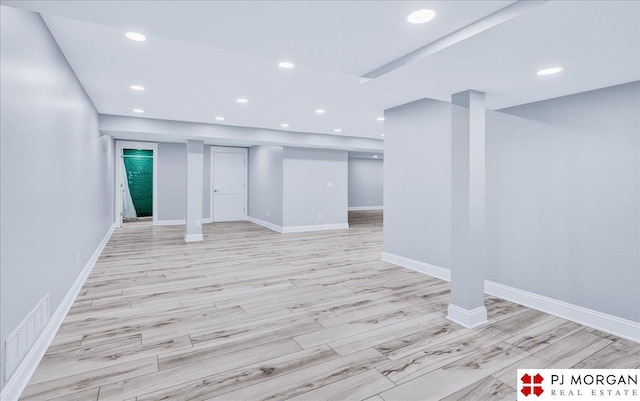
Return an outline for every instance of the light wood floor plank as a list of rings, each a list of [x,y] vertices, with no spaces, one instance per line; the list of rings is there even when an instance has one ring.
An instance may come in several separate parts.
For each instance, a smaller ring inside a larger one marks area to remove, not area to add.
[[[192,401],[209,399],[214,396],[234,391],[255,384],[273,380],[278,377],[331,360],[339,358],[337,354],[327,345],[321,346],[292,353],[279,357],[263,361],[259,363],[232,370],[216,375],[189,382],[137,397],[138,401],[145,400],[151,401],[158,400],[165,400],[188,399]]]
[[[636,368],[640,366],[640,345],[491,296],[484,297],[490,324],[470,331],[445,319],[450,296],[450,283],[381,261],[382,241],[382,213],[378,211],[349,212],[350,229],[283,235],[248,222],[204,224],[204,242],[184,244],[184,227],[154,227],[147,223],[129,223],[114,232],[22,396],[24,400],[113,401],[168,400],[237,400],[290,399],[302,401],[363,400],[376,401],[514,399],[518,368]]]
[[[340,381],[329,384],[312,391],[306,392],[288,399],[290,401],[305,401],[314,400],[337,401],[359,401],[375,395],[388,389],[395,385],[376,370],[372,369],[359,374],[354,375]]]
[[[27,386],[20,399],[29,400],[44,400],[57,397],[61,398],[74,396],[78,393],[86,390],[100,387],[115,382],[122,381],[143,376],[150,373],[157,372],[157,357],[148,357],[146,358],[137,360],[112,366],[102,369],[92,370],[66,377],[56,379]]]
[[[442,401],[476,401],[480,400],[487,401],[512,401],[516,399],[517,395],[515,389],[491,377],[488,377],[481,380],[454,393],[442,399]]]
[[[281,399],[286,399],[338,381],[361,372],[367,371],[369,366],[373,366],[385,360],[384,356],[372,349],[365,350],[311,367],[307,368],[267,381],[260,385],[249,386],[223,395],[211,398],[211,400],[236,400],[251,401]]]
[[[382,393],[381,397],[386,401],[423,401],[438,400],[455,393],[490,375],[524,358],[528,355],[512,345],[503,342],[490,347],[478,353],[471,354],[431,372],[425,374]]]
[[[178,383],[187,383],[241,367],[268,360],[272,358],[299,351],[300,347],[293,340],[282,340],[277,342],[249,348],[236,352],[221,355],[215,360],[206,359],[171,369],[157,371],[151,374],[142,375],[126,380],[114,381],[101,387],[99,395],[99,401],[111,401],[120,400],[168,388]]]

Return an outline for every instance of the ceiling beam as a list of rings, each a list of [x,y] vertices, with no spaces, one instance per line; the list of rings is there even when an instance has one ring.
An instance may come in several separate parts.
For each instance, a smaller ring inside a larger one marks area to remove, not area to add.
[[[322,134],[304,133],[256,128],[200,123],[99,114],[99,129],[105,135],[110,135],[116,139],[159,142],[185,142],[189,140],[201,140],[208,145],[240,146],[247,147],[258,145],[287,146],[291,147],[314,148],[367,152],[383,153],[383,141],[378,139]]]
[[[365,84],[373,80],[435,53],[446,48],[456,44],[493,27],[501,24],[549,1],[550,0],[520,0],[464,27],[386,64],[374,70],[367,73],[360,77],[360,84]]]

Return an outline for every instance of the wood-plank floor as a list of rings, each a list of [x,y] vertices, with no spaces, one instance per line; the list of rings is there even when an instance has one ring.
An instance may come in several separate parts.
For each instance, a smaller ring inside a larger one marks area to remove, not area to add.
[[[349,214],[351,229],[310,233],[279,234],[248,222],[218,223],[204,226],[205,242],[184,244],[182,227],[153,227],[146,223],[132,223],[116,230],[22,396],[23,400],[105,401],[110,400],[385,400],[515,400],[516,368],[640,368],[640,345],[574,323],[492,297],[485,298],[491,324],[475,330],[464,329],[444,319],[449,298],[449,283],[380,261],[382,242],[382,216],[380,212],[354,212]]]

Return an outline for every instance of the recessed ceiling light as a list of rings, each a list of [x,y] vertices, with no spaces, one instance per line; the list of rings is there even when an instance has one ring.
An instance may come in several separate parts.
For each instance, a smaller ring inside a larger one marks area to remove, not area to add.
[[[289,124],[287,123],[281,123],[280,126],[284,128],[289,127]]]
[[[320,114],[324,114],[325,112],[325,110],[323,109],[317,109],[316,108],[315,113]]]
[[[294,65],[294,64],[290,62],[284,61],[278,64],[279,67],[285,69],[289,69],[295,66]]]
[[[383,117],[379,117],[378,116],[377,121],[383,121],[386,119]]]
[[[237,103],[247,103],[248,101],[248,99],[246,98],[238,98],[236,99]]]
[[[381,137],[384,137],[386,135],[382,134],[381,133]]]
[[[429,9],[422,9],[413,12],[407,16],[407,21],[413,24],[421,24],[429,21],[433,19],[436,15],[434,11]]]
[[[342,129],[338,128],[337,128],[333,130],[335,131],[334,132],[338,133],[342,132]]]
[[[373,155],[373,158],[378,158],[378,155]]]
[[[560,72],[564,69],[561,67],[550,67],[552,68],[547,68],[539,70],[537,73],[537,75],[542,76],[555,74]]]
[[[133,109],[133,112],[138,113],[144,113],[144,110],[142,109]]]
[[[139,33],[133,32],[128,32],[124,35],[128,38],[134,41],[145,41],[146,39],[147,38],[143,35]]]
[[[137,85],[130,85],[130,89],[137,91],[144,91],[145,88],[143,86]]]
[[[221,116],[217,116],[216,118],[215,116],[215,120],[220,121],[224,121],[225,119],[225,118]]]

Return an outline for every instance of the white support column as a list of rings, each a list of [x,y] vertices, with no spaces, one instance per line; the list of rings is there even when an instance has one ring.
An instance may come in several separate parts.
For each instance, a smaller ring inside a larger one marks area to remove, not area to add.
[[[451,279],[451,302],[448,308],[448,319],[468,328],[474,328],[487,323],[487,313],[484,303],[485,242],[485,93],[470,90],[452,95],[452,256]]]
[[[203,202],[203,157],[204,145],[203,141],[193,140],[187,140],[187,200],[185,242],[190,242],[203,241],[202,228]]]

